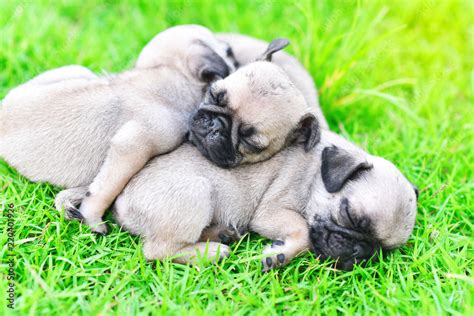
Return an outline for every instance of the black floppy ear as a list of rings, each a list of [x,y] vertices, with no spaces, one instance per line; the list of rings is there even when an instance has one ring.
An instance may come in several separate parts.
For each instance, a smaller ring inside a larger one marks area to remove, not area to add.
[[[305,151],[308,152],[319,142],[320,138],[320,129],[318,121],[312,113],[308,113],[302,117],[299,123],[297,128],[294,133],[294,137],[297,143],[303,143]]]
[[[339,147],[332,146],[324,148],[322,155],[321,173],[325,188],[330,193],[334,193],[342,189],[342,188],[347,181],[353,178],[360,172],[372,168],[372,165],[360,157],[352,154],[348,151]]]
[[[208,83],[224,78],[228,76],[230,72],[229,68],[225,61],[216,53],[210,49],[206,53],[203,59],[203,63],[199,70],[198,76],[200,80]]]
[[[272,57],[273,54],[283,49],[291,43],[286,39],[284,38],[278,38],[273,40],[269,43],[269,44],[265,52],[258,58],[257,57],[257,61],[271,61]]]

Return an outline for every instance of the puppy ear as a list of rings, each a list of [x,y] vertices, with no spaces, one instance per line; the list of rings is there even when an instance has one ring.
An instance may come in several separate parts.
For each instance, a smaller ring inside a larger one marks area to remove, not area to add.
[[[200,68],[198,75],[199,79],[205,82],[210,83],[217,80],[224,78],[228,76],[230,72],[230,70],[226,62],[217,53],[210,49],[204,54],[203,63]]]
[[[257,57],[257,61],[270,61],[272,60],[272,56],[274,53],[279,51],[283,49],[291,43],[286,39],[284,38],[278,38],[273,40],[272,40],[269,44],[265,52],[258,58]]]
[[[298,127],[295,131],[293,136],[297,143],[303,143],[305,151],[308,152],[319,142],[320,138],[320,129],[318,121],[315,116],[311,113],[306,113],[301,119],[298,125]]]
[[[356,176],[362,171],[372,168],[372,165],[367,162],[362,156],[352,154],[348,151],[339,147],[332,146],[324,148],[322,155],[322,159],[321,172],[324,185],[326,189],[329,193],[334,193],[342,189],[345,183]]]
[[[190,48],[187,57],[187,66],[190,72],[200,80],[207,83],[210,83],[216,80],[224,78],[230,74],[231,70],[223,58],[212,48],[202,40],[196,40]]]

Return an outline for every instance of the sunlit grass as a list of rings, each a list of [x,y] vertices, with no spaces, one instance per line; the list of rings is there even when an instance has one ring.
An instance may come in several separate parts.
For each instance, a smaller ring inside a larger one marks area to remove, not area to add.
[[[241,1],[229,3],[221,1],[126,2],[67,1],[61,4],[38,1],[1,1],[0,9],[0,99],[11,88],[45,70],[67,64],[82,64],[96,71],[120,71],[132,66],[139,51],[153,35],[169,26],[184,23],[201,23],[216,31],[236,31],[267,39],[284,35],[292,41],[288,50],[296,55],[313,75],[320,90],[322,106],[332,128],[373,153],[391,159],[421,191],[416,227],[407,245],[374,264],[348,272],[334,271],[329,263],[321,263],[310,254],[299,257],[286,268],[263,274],[258,259],[266,240],[248,235],[238,244],[230,257],[219,264],[190,267],[167,262],[148,264],[142,255],[140,240],[114,226],[107,238],[98,238],[76,222],[68,222],[53,209],[54,187],[27,181],[4,163],[0,163],[0,205],[14,204],[16,212],[16,313],[21,314],[104,314],[156,313],[209,315],[258,314],[406,314],[434,315],[442,313],[473,314],[474,296],[473,264],[474,122],[474,27],[472,19],[473,6],[470,1],[394,1],[387,3],[372,1],[311,2]],[[0,293],[7,293],[6,268],[3,263]],[[1,257],[6,258],[7,247],[3,245]],[[6,228],[6,218],[2,215],[1,226]],[[2,302],[3,314],[11,313]],[[2,246],[7,238],[3,229]]]

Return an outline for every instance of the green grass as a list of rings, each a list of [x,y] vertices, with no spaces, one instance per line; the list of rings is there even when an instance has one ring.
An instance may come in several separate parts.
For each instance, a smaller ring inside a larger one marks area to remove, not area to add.
[[[31,183],[1,161],[0,166],[0,204],[4,210],[9,203],[15,204],[15,228],[16,314],[107,314],[144,313],[218,315],[251,314],[418,314],[474,314],[473,242],[474,176],[474,44],[473,5],[471,1],[392,1],[386,4],[374,1],[302,2],[297,5],[278,1],[229,1],[182,1],[158,4],[108,1],[98,5],[95,1],[68,1],[61,4],[38,1],[0,1],[0,99],[8,90],[47,69],[73,63],[86,65],[96,71],[120,71],[132,66],[139,51],[153,35],[169,26],[182,23],[201,23],[217,31],[236,31],[267,39],[284,35],[292,40],[289,51],[299,57],[315,79],[321,94],[321,103],[332,128],[373,153],[391,159],[421,190],[416,226],[408,244],[377,263],[349,272],[334,271],[329,263],[321,263],[310,254],[295,259],[288,267],[264,274],[257,259],[266,240],[254,236],[243,238],[230,257],[218,265],[184,266],[167,262],[148,264],[142,255],[140,240],[114,226],[107,238],[98,238],[76,222],[67,222],[53,207],[53,198],[58,189],[48,185]],[[6,212],[0,221],[2,258],[0,286],[0,314],[13,313],[6,307],[7,273]]]

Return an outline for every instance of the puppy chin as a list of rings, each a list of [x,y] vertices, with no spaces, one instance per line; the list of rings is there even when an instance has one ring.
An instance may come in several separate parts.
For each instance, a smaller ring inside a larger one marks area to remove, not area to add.
[[[352,270],[355,264],[365,265],[370,260],[376,261],[380,246],[380,242],[373,238],[370,233],[340,226],[336,224],[330,219],[324,219],[316,215],[310,229],[310,238],[314,253],[322,260],[333,259],[337,261],[336,268],[346,271]]]

